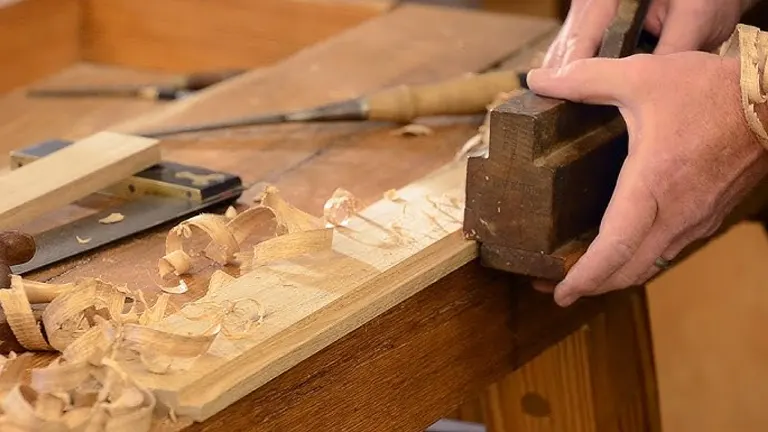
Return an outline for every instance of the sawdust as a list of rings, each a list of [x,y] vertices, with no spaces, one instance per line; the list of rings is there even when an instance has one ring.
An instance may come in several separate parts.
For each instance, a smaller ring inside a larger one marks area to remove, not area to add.
[[[99,220],[98,222],[102,224],[111,224],[118,223],[124,220],[125,218],[123,214],[119,213],[111,213],[110,215],[106,217]]]
[[[185,281],[184,280],[180,280],[179,284],[175,286],[169,287],[161,287],[161,291],[171,294],[183,294],[187,292],[188,292],[188,287]]]
[[[425,125],[417,124],[409,124],[394,130],[390,132],[390,135],[411,137],[424,136],[432,135],[434,132],[431,128]]]

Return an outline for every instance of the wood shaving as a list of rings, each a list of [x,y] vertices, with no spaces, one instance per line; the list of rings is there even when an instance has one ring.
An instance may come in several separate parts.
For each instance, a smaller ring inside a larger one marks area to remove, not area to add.
[[[16,275],[17,281],[22,285],[29,303],[34,304],[48,303],[60,295],[70,290],[76,286],[72,283],[60,284],[52,284],[33,281],[22,278]]]
[[[332,196],[328,199],[324,205],[324,216],[326,223],[326,227],[341,226],[346,226],[352,216],[357,213],[357,200],[350,192],[342,188],[338,188],[334,192]]]
[[[323,228],[323,224],[321,220],[298,209],[287,202],[281,197],[277,188],[271,186],[267,186],[261,198],[260,205],[271,210],[274,214],[278,226],[276,232],[277,235],[288,233],[307,231]]]
[[[390,132],[391,135],[402,136],[426,136],[431,135],[435,132],[429,127],[424,125],[418,124],[409,124],[397,129]]]
[[[47,351],[52,349],[43,336],[39,325],[33,313],[22,282],[20,276],[11,275],[11,289],[4,289],[0,290],[0,303],[6,316],[6,320],[11,328],[14,335],[20,344],[27,349],[35,351],[40,350]]]
[[[188,291],[188,287],[185,281],[184,280],[180,280],[179,284],[175,286],[171,287],[161,287],[161,290],[167,293],[172,294],[183,294],[187,292]]]
[[[157,401],[155,395],[132,380],[128,371],[138,367],[155,374],[169,374],[185,368],[206,353],[219,335],[231,339],[248,338],[265,320],[267,309],[262,303],[250,297],[220,302],[211,300],[236,279],[218,269],[211,275],[207,296],[178,309],[179,318],[202,322],[202,332],[179,334],[164,330],[163,321],[170,306],[170,295],[187,292],[188,287],[182,279],[176,287],[161,287],[164,292],[151,304],[140,290],[133,291],[97,278],[82,278],[68,284],[50,284],[25,280],[13,275],[11,289],[0,290],[0,301],[14,334],[22,345],[30,349],[60,351],[60,356],[46,367],[31,369],[29,384],[22,384],[30,359],[29,355],[0,357],[0,430],[20,431],[49,430],[98,432],[107,431],[149,432]],[[266,186],[258,205],[239,213],[230,210],[224,215],[198,215],[179,224],[170,231],[166,239],[166,253],[159,262],[161,276],[173,273],[180,275],[190,271],[192,257],[204,256],[220,264],[229,264],[239,260],[243,271],[274,261],[331,249],[336,228],[324,228],[324,220],[299,210],[285,201],[274,187]],[[264,215],[272,216],[276,226],[274,237],[253,245],[252,252],[243,253],[241,249],[251,232],[262,224]],[[344,189],[338,189],[331,198],[332,208],[349,216],[356,213],[356,199]],[[209,240],[201,255],[184,250],[184,242],[195,233],[203,233]],[[42,313],[43,333],[31,309],[30,303],[49,303]],[[113,213],[111,221],[122,221],[122,215]],[[123,362],[130,362],[130,368],[123,369]]]
[[[240,268],[242,274],[249,272],[258,267],[272,262],[331,249],[333,237],[333,229],[320,229],[310,231],[288,234],[261,242],[254,246],[253,252],[249,254],[241,254],[240,259],[241,263]]]
[[[237,210],[232,206],[229,206],[225,213],[225,217],[226,217],[229,219],[234,219],[238,214]]]
[[[93,239],[89,238],[82,238],[78,236],[76,236],[76,239],[79,244],[86,244],[88,243]]]
[[[109,224],[118,223],[124,220],[125,216],[120,213],[111,213],[110,215],[106,217],[99,220],[98,222],[102,224]]]
[[[493,109],[522,93],[523,89],[517,89],[510,92],[503,92],[497,95],[495,99],[487,107],[487,111],[483,123],[478,129],[478,133],[465,142],[454,157],[454,161],[458,161],[468,157],[486,157],[489,149],[490,135],[490,114]]]

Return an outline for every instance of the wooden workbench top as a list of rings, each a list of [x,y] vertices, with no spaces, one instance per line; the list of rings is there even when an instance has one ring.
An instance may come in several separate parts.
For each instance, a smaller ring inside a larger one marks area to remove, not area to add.
[[[388,430],[420,431],[472,394],[517,367],[580,326],[615,299],[611,296],[564,310],[556,307],[548,296],[535,294],[516,277],[483,270],[473,262],[368,322],[202,424],[190,426],[192,430],[243,430],[256,427],[266,430],[370,430],[371,421]],[[351,97],[394,84],[427,82],[484,70],[509,58],[555,30],[553,21],[419,6],[404,6],[306,50],[274,66],[257,70],[152,113],[106,128],[115,131],[132,132],[282,109],[298,108]],[[370,123],[287,125],[214,132],[163,139],[164,159],[240,174],[248,185],[275,184],[289,202],[314,215],[322,214],[322,204],[338,186],[349,189],[365,205],[379,199],[384,191],[406,185],[450,161],[461,145],[474,134],[482,117],[431,119],[432,135],[413,137],[391,135],[395,125]],[[158,257],[163,255],[167,226],[103,251],[64,263],[28,276],[39,281],[66,282],[85,276],[95,276],[156,293],[154,275]],[[190,292],[171,297],[177,306],[203,295],[206,272],[188,280]],[[241,198],[245,206],[262,188],[255,186]],[[179,430],[184,423],[166,426]],[[223,269],[236,276],[237,269]]]

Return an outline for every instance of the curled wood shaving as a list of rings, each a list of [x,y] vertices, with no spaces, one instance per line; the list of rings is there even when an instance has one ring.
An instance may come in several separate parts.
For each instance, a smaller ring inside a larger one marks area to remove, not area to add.
[[[6,316],[7,321],[14,335],[20,344],[27,349],[35,351],[40,350],[53,350],[43,336],[41,329],[34,315],[21,279],[19,276],[11,275],[11,289],[0,289],[0,303]]]
[[[33,304],[48,303],[60,295],[70,290],[74,287],[74,283],[58,284],[52,284],[33,281],[21,278],[20,276],[16,276],[22,285],[27,297],[28,301]]]
[[[3,431],[8,425],[12,430],[33,431],[41,430],[58,431],[121,431],[144,432],[149,430],[157,399],[152,393],[133,382],[114,360],[107,356],[99,366],[83,362],[75,364],[65,364],[55,363],[49,367],[33,371],[38,376],[37,385],[15,385],[2,401],[3,414],[2,419]],[[48,382],[42,382],[42,370],[47,373]]]
[[[180,280],[179,284],[175,286],[171,287],[161,287],[161,290],[167,293],[172,294],[183,294],[187,292],[188,292],[188,287],[185,281],[184,280]]]
[[[178,249],[169,252],[158,261],[159,273],[162,278],[164,278],[170,274],[173,273],[179,276],[187,273],[191,267],[191,258],[184,250]]]
[[[110,215],[106,217],[99,220],[98,222],[102,224],[110,224],[117,223],[123,221],[125,217],[120,213],[111,213]]]
[[[324,205],[324,216],[326,223],[326,227],[339,226],[346,226],[350,218],[357,213],[357,200],[350,192],[338,187]]]
[[[50,344],[59,351],[64,351],[68,345],[88,331],[93,326],[86,317],[86,311],[90,310],[95,311],[106,310],[107,318],[120,322],[123,316],[122,312],[126,299],[126,294],[113,286],[98,279],[86,278],[76,282],[74,288],[53,300],[43,313],[43,321]]]
[[[155,354],[161,354],[172,357],[187,358],[198,357],[206,352],[221,329],[214,326],[209,332],[198,335],[184,335],[167,332],[136,324],[128,324],[121,327],[119,335],[122,347],[139,353],[148,352]],[[118,337],[118,333],[113,333],[112,337]]]
[[[0,355],[0,397],[4,397],[18,382],[20,382],[27,368],[32,357],[30,353],[25,353],[21,355],[17,355],[12,352],[7,357]]]
[[[333,238],[333,229],[320,229],[310,231],[287,234],[258,243],[250,254],[241,254],[239,257],[241,264],[240,269],[242,274],[252,271],[255,268],[269,263],[275,261],[318,252],[331,249]]]
[[[454,160],[457,161],[469,157],[486,157],[488,152],[490,137],[490,111],[521,93],[523,90],[517,89],[510,92],[503,92],[497,95],[495,99],[487,107],[487,113],[482,124],[478,129],[478,133],[469,139],[454,156]]]
[[[267,186],[260,200],[262,206],[270,209],[274,213],[277,224],[276,235],[306,231],[323,228],[323,224],[321,220],[302,211],[286,202],[279,194],[279,191],[274,186]]]
[[[86,238],[81,238],[80,236],[76,236],[76,239],[79,244],[85,244],[89,243],[92,239],[90,237]]]
[[[237,210],[232,206],[229,206],[225,213],[225,217],[226,217],[229,219],[234,219],[238,214]]]
[[[432,129],[426,125],[416,124],[409,124],[395,130],[391,131],[391,135],[402,136],[424,136],[431,135],[434,133]]]
[[[172,271],[178,276],[185,274],[191,266],[191,259],[189,255],[183,248],[183,240],[191,238],[193,234],[193,229],[203,232],[212,240],[206,248],[205,255],[216,262],[223,265],[233,259],[234,255],[239,249],[239,245],[231,232],[218,216],[207,214],[201,214],[182,222],[171,230],[166,239],[166,255],[160,259],[158,264],[161,277],[165,277]]]

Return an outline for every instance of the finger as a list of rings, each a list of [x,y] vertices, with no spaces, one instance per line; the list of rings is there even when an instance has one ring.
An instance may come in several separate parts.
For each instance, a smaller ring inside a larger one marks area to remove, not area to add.
[[[709,30],[709,26],[705,25],[698,19],[696,19],[696,14],[683,8],[672,6],[664,21],[663,28],[656,48],[653,53],[661,55],[687,51],[699,50],[706,40]]]
[[[714,233],[720,226],[720,221],[713,223],[706,223],[702,226],[698,226],[681,232],[672,239],[670,244],[658,255],[664,259],[671,262],[675,260],[684,249],[694,242],[702,238],[708,237]],[[639,276],[635,284],[644,284],[664,269],[654,265],[649,267],[646,271]]]
[[[535,279],[531,281],[531,283],[533,288],[537,291],[544,293],[553,293],[557,283],[549,280],[541,279]]]
[[[630,86],[628,85],[624,67],[626,60],[620,59],[596,58],[576,61],[561,69],[535,69],[530,71],[527,76],[528,87],[534,92],[543,96],[585,103],[620,106],[627,98]]]
[[[562,282],[558,284],[555,290],[555,301],[562,306],[568,306],[580,297],[597,292],[612,275],[632,259],[653,226],[657,212],[656,201],[630,164],[623,169],[613,195],[604,216],[599,233],[585,253],[574,265]]]
[[[671,254],[669,249],[679,235],[664,224],[656,222],[652,227],[646,238],[642,242],[637,251],[630,261],[612,275],[598,291],[605,292],[625,288],[643,283],[647,279],[643,279],[647,273],[660,269],[656,265],[657,259],[662,258],[670,262],[676,254]]]
[[[549,48],[543,62],[542,67],[547,68],[560,68],[575,60],[594,56],[601,42],[602,36],[616,12],[618,4],[617,0],[575,0],[571,2],[571,7],[554,43]]]
[[[569,64],[577,60],[590,58],[595,56],[601,44],[606,30],[615,16],[618,8],[618,0],[592,0],[586,2],[586,4],[575,18],[570,33],[569,38],[565,39],[564,47],[565,49],[561,64],[561,67]]]
[[[541,68],[560,68],[562,65],[562,61],[565,51],[565,45],[564,41],[568,35],[566,35],[567,27],[562,27],[556,38],[549,47],[542,62]]]

